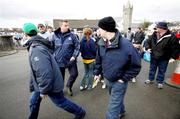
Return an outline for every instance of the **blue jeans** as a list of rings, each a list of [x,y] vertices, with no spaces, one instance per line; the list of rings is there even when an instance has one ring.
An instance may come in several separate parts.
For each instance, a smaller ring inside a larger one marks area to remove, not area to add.
[[[150,63],[149,78],[149,80],[153,81],[155,79],[155,75],[158,67],[158,69],[157,78],[156,76],[157,83],[163,83],[164,81],[165,74],[168,64],[168,60],[160,60],[154,59],[152,56]]]
[[[83,109],[74,103],[69,100],[65,98],[63,92],[58,92],[60,93],[52,93],[48,94],[48,95],[51,100],[56,106],[65,110],[68,112],[69,112],[77,116],[79,116],[83,113],[81,112],[84,112],[84,109]],[[28,118],[29,119],[37,119],[38,117],[39,109],[40,105],[42,98],[41,100],[40,94],[39,92],[35,92],[35,90],[32,94],[30,101],[30,114]]]
[[[81,82],[81,86],[85,87],[86,84],[88,88],[92,88],[93,80],[93,74],[94,62],[88,64],[84,63],[84,67],[85,71],[84,76]]]
[[[106,114],[106,119],[119,119],[119,115],[125,112],[124,99],[126,91],[128,86],[128,82],[121,83],[117,81],[115,82],[111,82],[107,81],[107,84],[109,88],[110,98],[108,108],[108,110]]]

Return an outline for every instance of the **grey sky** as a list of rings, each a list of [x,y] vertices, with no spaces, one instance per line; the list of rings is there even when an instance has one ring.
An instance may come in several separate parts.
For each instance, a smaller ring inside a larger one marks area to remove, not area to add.
[[[67,18],[82,19],[86,18],[91,19],[98,19],[110,15],[114,17],[122,17],[122,11],[123,5],[128,1],[126,0],[73,0],[1,0],[0,3],[0,27],[20,27],[26,22],[31,22],[35,23],[48,21],[52,21],[52,19],[57,18],[65,19]],[[163,20],[172,21],[180,21],[180,13],[179,15],[180,7],[180,0],[173,0],[169,1],[161,0],[130,0],[133,5],[134,9],[133,10],[133,19],[138,20],[159,21]]]

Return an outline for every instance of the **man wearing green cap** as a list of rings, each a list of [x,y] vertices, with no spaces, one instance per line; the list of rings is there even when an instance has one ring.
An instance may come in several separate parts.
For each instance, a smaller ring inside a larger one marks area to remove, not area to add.
[[[64,84],[62,76],[60,72],[57,64],[53,56],[52,57],[53,48],[50,42],[42,37],[38,35],[37,36],[38,31],[35,25],[31,23],[25,23],[23,27],[23,31],[25,34],[28,40],[26,44],[27,48],[29,52],[29,61],[31,74],[30,75],[30,92],[32,92],[32,95],[30,101],[30,114],[28,118],[29,119],[37,119],[38,117],[39,109],[42,98],[43,99],[48,96],[52,101],[55,105],[75,115],[75,119],[82,119],[84,118],[86,113],[84,109],[80,107],[66,98],[64,96],[63,92]]]

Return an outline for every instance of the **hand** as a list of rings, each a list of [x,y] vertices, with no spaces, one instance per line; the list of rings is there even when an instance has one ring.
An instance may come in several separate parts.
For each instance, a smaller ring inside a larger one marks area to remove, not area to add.
[[[136,48],[140,48],[140,45],[138,44],[134,44],[132,45]]]
[[[100,76],[95,75],[94,78],[95,81],[100,79]]]
[[[74,61],[75,59],[75,57],[71,57],[70,60],[70,61]]]
[[[47,96],[48,95],[40,94],[40,97],[43,99],[45,99]]]
[[[169,61],[169,63],[171,63],[176,62],[174,61],[176,60],[171,58]]]
[[[148,49],[147,52],[151,53],[151,49]]]

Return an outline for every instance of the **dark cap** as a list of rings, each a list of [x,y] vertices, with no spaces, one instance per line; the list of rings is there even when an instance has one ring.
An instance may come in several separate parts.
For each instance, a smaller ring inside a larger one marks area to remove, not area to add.
[[[158,28],[166,30],[168,29],[167,23],[165,22],[158,22],[157,27]]]
[[[109,17],[105,17],[99,20],[98,26],[102,29],[109,32],[115,32],[116,30],[116,23],[114,19],[110,16]]]

